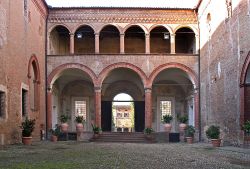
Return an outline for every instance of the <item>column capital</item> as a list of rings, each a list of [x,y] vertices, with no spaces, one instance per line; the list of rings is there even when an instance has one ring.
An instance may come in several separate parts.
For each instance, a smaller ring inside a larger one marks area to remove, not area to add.
[[[96,86],[95,88],[94,86],[94,91],[97,92],[101,92],[101,90],[102,88],[98,86]]]
[[[150,37],[150,34],[149,33],[145,33],[145,34],[146,37]]]
[[[94,32],[95,36],[99,36],[99,33],[95,33]]]
[[[144,88],[145,92],[152,92],[152,88],[146,87],[148,88]]]
[[[173,33],[169,35],[172,37],[175,37],[176,35],[177,34]]]
[[[69,33],[70,36],[74,36],[76,34],[72,33]]]
[[[125,36],[125,33],[120,33],[120,36]]]

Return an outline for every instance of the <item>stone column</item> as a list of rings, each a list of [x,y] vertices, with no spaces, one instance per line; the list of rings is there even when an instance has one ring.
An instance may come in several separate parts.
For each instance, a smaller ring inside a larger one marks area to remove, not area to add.
[[[145,128],[150,127],[152,127],[152,89],[150,88],[145,88]]]
[[[47,92],[47,131],[52,128],[52,93],[51,89],[48,89]]]
[[[73,56],[74,52],[74,33],[70,33],[70,54],[72,54]]]
[[[171,54],[175,54],[176,53],[175,50],[175,35],[177,34],[171,34],[170,37],[171,37],[170,41],[171,45]]]
[[[101,88],[99,87],[95,87],[95,125],[99,127],[101,127]]]
[[[95,53],[98,54],[99,54],[99,34],[97,33],[95,33]]]
[[[145,50],[146,54],[150,54],[150,34],[145,34]]]
[[[195,49],[194,54],[199,54],[199,35],[195,35]]]
[[[120,54],[124,54],[125,52],[124,43],[124,39],[125,35],[124,34],[120,34]]]

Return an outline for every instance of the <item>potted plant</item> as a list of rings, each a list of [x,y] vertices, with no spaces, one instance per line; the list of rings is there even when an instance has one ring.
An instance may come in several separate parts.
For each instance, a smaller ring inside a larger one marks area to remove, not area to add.
[[[220,134],[220,130],[219,126],[218,126],[213,125],[209,127],[206,131],[206,135],[210,140],[211,138],[211,140],[213,147],[220,147],[221,141],[220,137],[219,139]]]
[[[243,125],[243,127],[242,127],[244,131],[244,140],[246,141],[250,141],[250,122],[248,119]]]
[[[144,133],[147,139],[151,140],[153,138],[151,134],[152,134],[153,130],[152,128],[148,127],[144,129]]]
[[[162,120],[165,124],[164,125],[166,132],[170,133],[172,126],[170,122],[172,121],[173,117],[171,115],[167,114],[165,115],[164,115]]]
[[[97,126],[93,124],[92,125],[92,129],[94,133],[94,138],[97,138],[98,137],[101,130],[102,129]]]
[[[63,114],[60,116],[61,127],[61,131],[65,133],[66,132],[68,131],[68,128],[69,124],[68,126],[67,122],[69,118],[67,115]]]
[[[193,126],[189,125],[188,125],[185,130],[185,138],[186,136],[187,143],[192,144],[193,142],[194,135],[195,131],[195,128]]]
[[[51,135],[51,140],[52,142],[56,142],[58,139],[59,134],[60,136],[60,128],[58,124],[56,124],[54,129],[50,129]]]
[[[76,131],[79,132],[83,132],[84,126],[83,127],[84,120],[83,116],[76,116],[75,120],[77,124],[76,125]]]
[[[35,124],[35,119],[28,119],[27,116],[24,122],[23,121],[21,125],[22,133],[22,141],[24,145],[31,145],[32,141],[32,137],[31,137],[33,130],[34,132]]]
[[[186,124],[188,121],[188,116],[186,115],[182,115],[184,116],[178,116],[178,121],[180,122],[179,126],[179,130],[180,132],[184,132],[186,127],[187,127],[187,124]]]

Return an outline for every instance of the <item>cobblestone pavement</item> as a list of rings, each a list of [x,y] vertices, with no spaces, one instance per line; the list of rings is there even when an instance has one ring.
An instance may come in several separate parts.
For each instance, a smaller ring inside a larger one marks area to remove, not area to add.
[[[184,143],[160,144],[156,144],[108,143],[91,143],[69,142],[59,142],[55,143],[47,142],[38,142],[30,146],[16,145],[0,148],[0,169],[6,169],[10,168],[17,169],[37,169],[41,168],[52,169],[72,169],[76,168],[91,169],[162,169],[183,169],[181,168],[189,169],[193,168],[202,169],[225,169],[250,168],[250,149],[231,147],[212,148],[210,144],[197,143],[190,145]]]

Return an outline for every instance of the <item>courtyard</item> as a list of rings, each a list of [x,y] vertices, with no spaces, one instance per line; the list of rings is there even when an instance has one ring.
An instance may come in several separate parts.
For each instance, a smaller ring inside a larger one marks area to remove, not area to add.
[[[109,143],[86,143],[70,141],[66,142],[59,142],[55,143],[49,142],[35,142],[32,146],[16,145],[7,146],[0,149],[0,169],[38,169],[42,168],[51,169],[72,169],[76,168],[91,169],[134,169],[159,169],[163,168],[176,169],[186,168],[209,169],[224,169],[250,168],[250,149],[245,149],[234,147],[228,147],[212,148],[210,144],[200,143],[193,144],[191,145],[183,143],[157,144]]]

